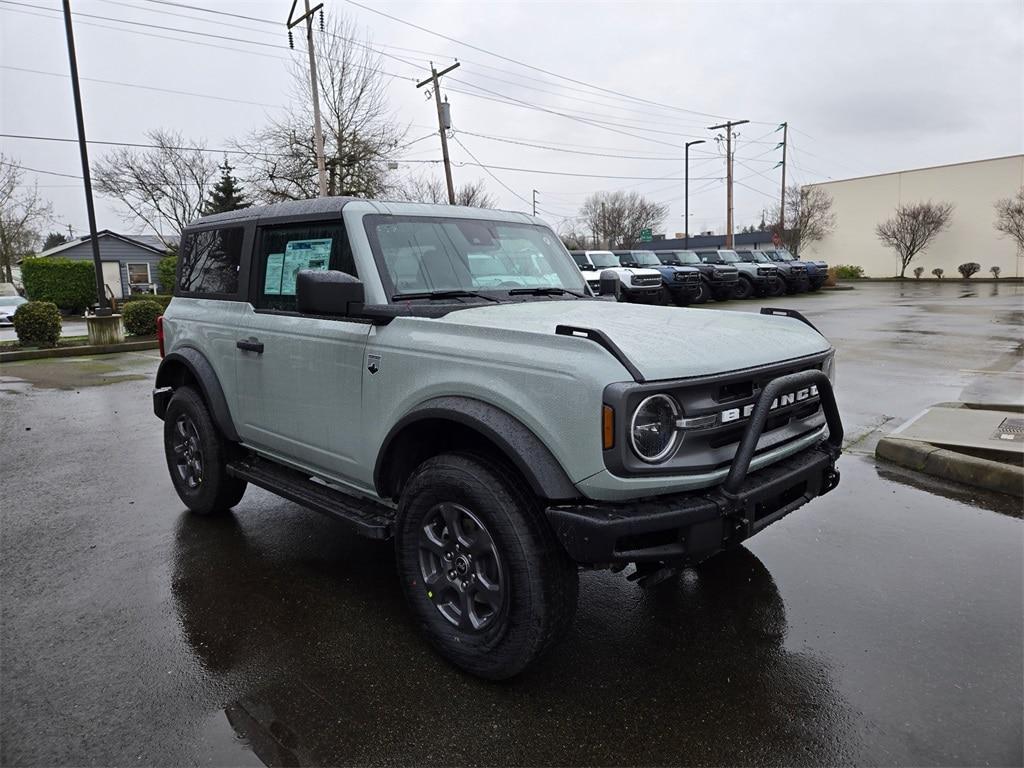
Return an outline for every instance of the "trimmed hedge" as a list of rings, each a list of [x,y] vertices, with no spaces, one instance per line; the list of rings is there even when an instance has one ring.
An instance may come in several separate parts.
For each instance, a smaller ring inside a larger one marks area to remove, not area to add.
[[[173,297],[169,295],[152,294],[144,293],[133,294],[121,300],[122,309],[131,303],[137,303],[141,301],[147,301],[159,303],[162,309],[166,309],[168,305]]]
[[[36,302],[51,302],[61,309],[80,315],[87,307],[97,303],[94,265],[89,261],[77,261],[61,258],[25,258],[21,264],[21,271],[24,288],[29,299]]]
[[[158,317],[163,314],[164,308],[156,301],[142,300],[144,301],[133,301],[125,305],[123,312],[123,320],[126,331],[131,335],[137,336],[152,335],[157,331],[156,322]]]
[[[841,264],[831,268],[835,270],[835,276],[839,279],[858,279],[864,277],[864,268],[856,265],[843,265]]]
[[[62,325],[60,313],[56,304],[48,301],[30,301],[19,306],[13,317],[13,323],[19,342],[23,346],[54,347],[60,338]]]

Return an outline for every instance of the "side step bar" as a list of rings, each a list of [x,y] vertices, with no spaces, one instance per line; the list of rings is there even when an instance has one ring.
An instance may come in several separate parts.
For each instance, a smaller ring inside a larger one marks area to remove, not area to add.
[[[228,474],[251,483],[308,508],[335,518],[347,524],[359,535],[373,539],[389,539],[392,534],[393,511],[389,507],[374,501],[351,495],[314,481],[306,474],[265,459],[247,458],[230,462],[227,466]]]

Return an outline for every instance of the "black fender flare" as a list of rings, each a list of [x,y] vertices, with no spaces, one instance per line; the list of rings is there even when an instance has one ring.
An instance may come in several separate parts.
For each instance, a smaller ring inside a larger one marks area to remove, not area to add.
[[[212,366],[205,356],[197,349],[190,347],[182,347],[169,354],[161,361],[156,378],[156,390],[181,385],[179,371],[183,368],[196,383],[204,400],[210,409],[213,420],[224,436],[231,441],[238,443],[239,439],[222,387]]]
[[[383,441],[376,460],[373,475],[374,485],[379,495],[386,495],[386,475],[389,453],[396,438],[409,426],[430,419],[437,419],[455,422],[476,432],[493,444],[514,466],[525,479],[534,493],[541,498],[552,500],[578,498],[580,494],[558,461],[544,443],[527,427],[514,417],[496,406],[473,398],[457,396],[442,396],[425,401],[412,409],[394,424]]]

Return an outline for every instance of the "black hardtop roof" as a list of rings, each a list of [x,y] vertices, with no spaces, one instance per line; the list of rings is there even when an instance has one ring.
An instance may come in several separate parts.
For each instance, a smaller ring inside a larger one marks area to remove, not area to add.
[[[285,201],[267,205],[257,206],[221,213],[204,216],[190,223],[187,228],[204,227],[212,224],[237,223],[259,218],[318,215],[335,213],[340,214],[346,204],[358,198],[348,197],[326,197],[292,201]]]

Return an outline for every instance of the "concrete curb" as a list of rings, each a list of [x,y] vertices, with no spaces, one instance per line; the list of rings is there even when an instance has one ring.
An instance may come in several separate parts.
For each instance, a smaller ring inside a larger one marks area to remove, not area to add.
[[[157,339],[147,339],[138,341],[128,341],[117,344],[101,345],[87,345],[68,347],[58,347],[43,349],[19,350],[0,352],[0,363],[13,362],[27,360],[83,356],[155,349],[159,347]]]
[[[1024,497],[1024,467],[988,460],[949,450],[927,443],[891,437],[883,437],[876,446],[876,457],[887,460],[910,469],[957,482],[1017,497]]]

